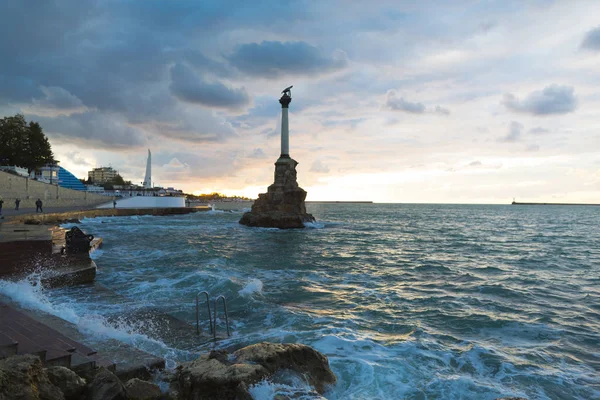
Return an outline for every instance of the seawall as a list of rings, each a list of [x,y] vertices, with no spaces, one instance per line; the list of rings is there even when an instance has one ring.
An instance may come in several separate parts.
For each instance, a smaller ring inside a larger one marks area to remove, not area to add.
[[[67,220],[74,219],[90,218],[106,216],[119,216],[150,215],[159,216],[187,214],[202,211],[209,211],[210,207],[182,208],[148,208],[132,209],[128,208],[124,209],[100,209],[78,210],[57,213],[37,214],[30,214],[8,217],[5,223],[10,224],[17,224],[21,223],[30,224],[57,224]]]
[[[19,176],[0,171],[0,194],[3,198],[5,208],[14,208],[14,201],[17,197],[21,199],[20,208],[35,208],[35,202],[38,198],[42,200],[44,207],[73,207],[92,206],[111,201],[110,197],[90,193],[83,191],[68,189]]]

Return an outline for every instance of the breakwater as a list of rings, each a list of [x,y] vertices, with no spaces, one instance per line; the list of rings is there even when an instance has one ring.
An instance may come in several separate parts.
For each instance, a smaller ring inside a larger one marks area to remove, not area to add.
[[[78,210],[56,213],[51,213],[27,214],[10,217],[4,222],[10,224],[56,224],[75,219],[102,217],[117,216],[132,216],[151,215],[156,216],[179,215],[203,211],[208,211],[211,209],[206,206],[204,207],[201,206],[192,208],[153,208],[121,209],[117,208],[109,209],[100,209]]]
[[[526,202],[516,202],[514,201],[510,204],[515,205],[533,205],[554,206],[600,206],[600,204],[584,203],[548,203]]]

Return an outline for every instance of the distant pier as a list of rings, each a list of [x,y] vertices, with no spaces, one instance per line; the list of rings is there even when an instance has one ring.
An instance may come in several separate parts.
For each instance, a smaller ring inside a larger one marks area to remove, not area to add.
[[[600,204],[584,203],[547,203],[525,202],[518,202],[514,201],[510,204],[515,205],[535,205],[556,206],[600,206]]]

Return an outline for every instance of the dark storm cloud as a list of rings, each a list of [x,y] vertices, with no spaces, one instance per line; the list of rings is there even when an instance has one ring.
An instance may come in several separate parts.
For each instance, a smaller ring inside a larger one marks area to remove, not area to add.
[[[520,140],[524,127],[521,123],[515,121],[511,121],[508,131],[507,135],[502,138],[498,141],[507,143],[516,142]]]
[[[532,114],[533,115],[542,115],[563,114],[573,112],[577,106],[577,100],[575,96],[573,87],[557,85],[550,85],[539,91],[535,91],[531,93],[522,100],[521,100],[514,95],[509,93],[505,94],[502,103],[510,110],[515,112]]]
[[[105,115],[95,112],[85,112],[87,113],[75,114],[68,117],[63,115],[54,118],[32,115],[27,117],[40,123],[45,133],[52,139],[57,139],[64,142],[75,142],[83,147],[96,148],[102,148],[111,150],[145,146],[146,142],[144,134],[137,129],[129,127],[119,121],[118,117],[111,115]]]
[[[392,110],[398,111],[402,111],[415,114],[421,114],[425,112],[425,105],[421,103],[407,101],[402,97],[398,98],[393,90],[388,93],[386,106]]]
[[[264,41],[260,43],[249,43],[238,46],[234,52],[227,57],[230,63],[239,70],[248,75],[271,78],[292,74],[299,75],[317,75],[345,68],[348,63],[346,54],[340,50],[328,55],[316,47],[304,42],[292,42]]]
[[[250,100],[245,88],[237,89],[228,87],[219,82],[207,82],[203,80],[198,76],[188,67],[182,64],[176,64],[171,69],[171,80],[170,89],[173,95],[182,101],[203,105],[209,107],[232,109],[238,109],[249,104]]]
[[[587,32],[581,45],[582,48],[595,51],[600,51],[600,26],[599,26]]]

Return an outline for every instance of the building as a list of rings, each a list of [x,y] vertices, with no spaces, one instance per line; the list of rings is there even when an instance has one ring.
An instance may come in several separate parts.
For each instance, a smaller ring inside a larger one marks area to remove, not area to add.
[[[38,168],[30,173],[32,178],[38,181],[51,184],[58,185],[58,178],[60,167],[56,164],[47,164],[42,167]]]
[[[59,167],[58,176],[58,185],[62,187],[75,190],[86,191],[86,186],[76,177],[70,172],[62,167]]]
[[[113,180],[119,173],[111,167],[101,167],[99,168],[95,168],[91,171],[88,171],[88,180],[95,184],[101,184],[106,183]]]

